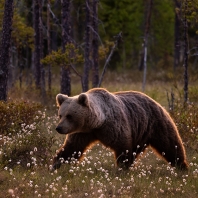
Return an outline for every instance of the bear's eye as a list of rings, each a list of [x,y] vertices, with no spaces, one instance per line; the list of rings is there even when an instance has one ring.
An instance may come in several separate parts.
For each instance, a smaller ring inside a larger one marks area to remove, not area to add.
[[[66,118],[69,120],[72,120],[72,116],[68,114],[67,116],[66,114]]]
[[[61,117],[63,116],[59,115],[59,119],[63,118]]]

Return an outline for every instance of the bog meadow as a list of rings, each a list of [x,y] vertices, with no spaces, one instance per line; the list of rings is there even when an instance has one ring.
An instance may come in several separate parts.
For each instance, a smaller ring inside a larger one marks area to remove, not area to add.
[[[79,198],[87,197],[96,198],[136,198],[187,197],[198,198],[198,68],[197,25],[198,1],[163,0],[134,1],[128,0],[123,1],[93,0],[46,0],[22,1],[5,0],[0,2],[0,145],[0,197],[32,198],[39,197],[49,198],[53,197],[58,198],[64,197]],[[186,152],[189,169],[184,171],[176,169],[162,159],[150,148],[146,149],[128,170],[116,167],[114,153],[99,142],[84,153],[84,158],[80,161],[73,160],[69,164],[66,160],[57,171],[51,172],[53,157],[64,142],[66,136],[57,133],[55,129],[58,122],[57,107],[55,99],[58,93],[74,96],[91,89],[93,87],[102,87],[112,92],[133,90],[143,92],[161,104],[169,113],[178,127]]]
[[[0,182],[0,197],[124,197],[198,197],[198,107],[197,99],[198,95],[197,76],[192,74],[192,84],[189,89],[189,97],[191,100],[185,108],[183,105],[183,91],[181,77],[178,77],[178,83],[163,75],[163,80],[153,80],[156,74],[153,70],[146,88],[146,93],[165,107],[170,113],[176,123],[184,143],[186,149],[189,166],[189,171],[180,171],[168,165],[163,159],[158,158],[150,148],[140,157],[128,171],[120,169],[115,166],[114,156],[111,150],[98,143],[92,149],[87,151],[83,160],[79,162],[75,161],[70,164],[63,164],[61,168],[52,173],[50,171],[50,165],[52,165],[52,159],[56,151],[63,143],[65,136],[59,134],[54,130],[58,121],[57,110],[55,102],[56,89],[52,95],[45,104],[39,103],[40,97],[36,90],[25,87],[21,90],[16,86],[9,93],[9,98],[8,103],[1,102],[0,114],[1,120],[0,155],[1,159]],[[111,91],[126,90],[137,90],[141,91],[142,82],[138,80],[141,74],[138,70],[136,73],[128,72],[124,73],[107,72],[103,83],[104,87]],[[167,93],[170,95],[172,89],[175,95],[174,110],[169,109]],[[73,86],[74,96],[79,91],[78,76],[73,75],[77,83]]]

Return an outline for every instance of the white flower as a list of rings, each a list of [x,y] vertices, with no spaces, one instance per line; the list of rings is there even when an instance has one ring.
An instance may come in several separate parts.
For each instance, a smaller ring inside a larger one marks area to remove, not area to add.
[[[160,188],[160,192],[163,193],[164,193],[164,190]]]
[[[9,189],[8,192],[9,194],[14,195],[14,190],[13,189]]]

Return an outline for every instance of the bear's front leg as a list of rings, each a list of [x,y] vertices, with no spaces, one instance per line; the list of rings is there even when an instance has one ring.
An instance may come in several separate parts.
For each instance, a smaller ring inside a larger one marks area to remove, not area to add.
[[[90,145],[92,143],[96,141],[96,140],[93,135],[94,134],[88,133],[74,133],[76,134],[71,134],[67,135],[66,139],[63,146],[59,149],[56,155],[53,159],[53,163],[51,171],[53,171],[59,168],[60,168],[61,164],[65,162],[66,161],[71,162],[72,159],[77,159],[78,161],[81,157],[82,159],[83,154]]]
[[[51,169],[50,170],[51,172],[55,171],[55,170],[60,168],[61,164],[64,162],[64,158],[60,157],[64,155],[63,153],[64,151],[64,144],[58,151],[54,157],[53,158],[53,163],[51,164],[53,164]]]

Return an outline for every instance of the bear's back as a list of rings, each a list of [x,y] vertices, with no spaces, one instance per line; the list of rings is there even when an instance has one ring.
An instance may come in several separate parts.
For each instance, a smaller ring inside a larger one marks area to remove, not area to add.
[[[115,95],[118,99],[122,101],[127,108],[130,109],[134,110],[135,112],[144,113],[144,111],[156,114],[157,112],[157,114],[163,110],[163,107],[153,100],[153,99],[146,95],[140,92],[132,91],[126,91],[124,92],[116,92]]]

